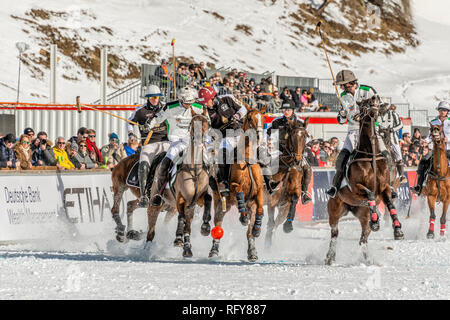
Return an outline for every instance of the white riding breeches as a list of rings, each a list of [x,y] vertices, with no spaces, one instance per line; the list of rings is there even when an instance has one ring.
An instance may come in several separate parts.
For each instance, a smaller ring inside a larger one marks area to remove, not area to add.
[[[348,131],[348,133],[344,143],[343,148],[351,152],[356,148],[359,140],[359,129],[357,130],[352,130]],[[382,152],[386,150],[386,148],[384,143],[380,135],[377,134],[378,144],[380,152]]]
[[[169,141],[162,141],[160,142],[156,142],[148,144],[142,147],[139,161],[141,162],[145,162],[149,163],[150,166],[155,156],[164,151],[166,151],[169,149],[170,143]]]
[[[185,137],[185,138],[171,142],[170,147],[169,147],[167,152],[166,157],[175,162],[176,160],[184,150],[186,150],[189,144],[189,142],[190,136]]]
[[[395,156],[395,162],[402,161],[402,158],[401,151],[400,147],[398,143],[393,143],[391,146],[391,150],[394,152]]]

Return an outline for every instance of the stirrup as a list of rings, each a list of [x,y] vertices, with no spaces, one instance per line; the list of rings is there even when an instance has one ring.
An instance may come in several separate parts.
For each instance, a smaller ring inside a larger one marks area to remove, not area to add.
[[[335,198],[337,194],[337,188],[334,186],[333,186],[328,190],[326,192],[331,198]]]
[[[161,195],[157,194],[152,198],[152,206],[157,207],[163,206],[162,205],[164,201]]]
[[[140,198],[140,202],[138,203],[138,207],[143,208],[147,208],[149,204],[149,198],[145,195]]]
[[[312,201],[312,199],[309,194],[308,192],[302,192],[301,199],[302,204],[305,205],[310,202]]]
[[[411,192],[412,192],[418,196],[420,196],[422,190],[423,189],[418,186],[414,186],[416,187],[410,187]]]

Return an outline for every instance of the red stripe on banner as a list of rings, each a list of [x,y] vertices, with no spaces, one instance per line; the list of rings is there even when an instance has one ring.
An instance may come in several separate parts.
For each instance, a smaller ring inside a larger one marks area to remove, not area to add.
[[[9,108],[7,109],[16,110],[33,110],[52,111],[75,111],[79,110],[75,107],[44,107],[46,108],[40,107],[19,107],[15,108]],[[106,108],[96,108],[96,109],[104,111],[133,111],[136,109],[134,108],[115,108],[109,107],[111,108],[104,107]],[[82,111],[96,111],[91,109],[87,108],[82,108]]]
[[[337,120],[337,118],[310,118],[309,120],[309,124],[339,124]],[[265,119],[265,123],[270,123],[276,118],[274,117],[266,116]],[[303,120],[306,118],[302,118]]]
[[[308,204],[304,205],[301,203],[301,197],[298,201],[296,208],[296,212],[297,218],[300,221],[312,221],[313,217],[313,201],[309,202]],[[312,198],[312,193],[314,182],[314,177],[311,177],[311,182],[308,188],[308,191]]]

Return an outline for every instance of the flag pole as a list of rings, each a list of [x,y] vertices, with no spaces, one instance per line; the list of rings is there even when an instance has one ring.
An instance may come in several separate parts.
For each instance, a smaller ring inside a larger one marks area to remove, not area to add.
[[[176,100],[176,95],[177,97],[176,90],[176,64],[175,60],[174,47],[175,39],[172,39],[171,46],[172,46],[173,64],[173,77],[174,95],[174,100]]]

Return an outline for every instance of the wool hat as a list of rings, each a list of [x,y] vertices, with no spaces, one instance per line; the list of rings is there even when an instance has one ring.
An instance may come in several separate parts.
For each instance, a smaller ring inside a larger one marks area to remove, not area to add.
[[[115,139],[119,140],[119,138],[117,134],[115,133],[111,133],[109,136],[109,140]]]

